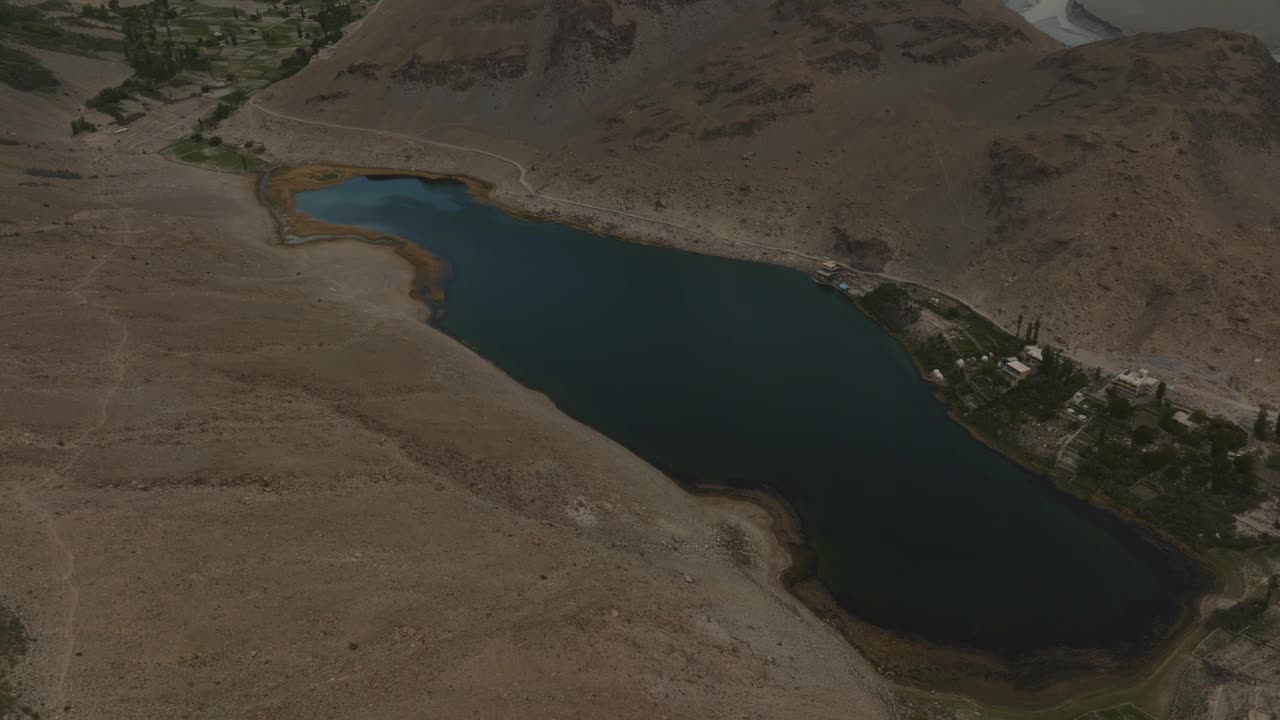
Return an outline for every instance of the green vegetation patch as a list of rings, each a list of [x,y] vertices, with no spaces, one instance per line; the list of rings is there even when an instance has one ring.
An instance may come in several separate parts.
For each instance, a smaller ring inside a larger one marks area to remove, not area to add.
[[[51,169],[32,167],[24,170],[25,174],[36,177],[53,178],[57,179],[74,180],[82,179],[81,173],[62,169]]]
[[[1192,652],[1193,655],[1206,659],[1210,658],[1232,644],[1235,638],[1233,634],[1225,630],[1215,628],[1211,633],[1202,640]]]
[[[319,50],[341,39],[344,26],[357,18],[362,4],[340,0],[293,0],[261,6],[250,11],[235,7],[212,6],[189,0],[149,0],[128,5],[111,0],[104,4],[81,6],[79,16],[70,19],[87,26],[118,31],[123,39],[111,40],[112,48],[121,52],[136,75],[117,88],[111,88],[86,102],[89,106],[112,116],[121,125],[139,116],[138,109],[122,107],[123,102],[145,97],[160,103],[172,100],[162,89],[171,86],[199,85],[205,93],[226,83],[235,86],[199,124],[197,130],[208,131],[233,114],[243,104],[249,91],[260,89],[305,67]],[[37,9],[14,5],[8,0],[0,0],[0,7],[7,8],[13,26],[22,26],[44,16]],[[72,131],[84,132],[87,128],[81,124]]]
[[[1153,720],[1151,716],[1131,704],[1127,704],[1116,707],[1095,711],[1094,715],[1100,720]]]
[[[1261,619],[1270,607],[1280,584],[1280,575],[1272,576],[1263,587],[1249,596],[1231,606],[1215,610],[1208,618],[1208,623],[1211,627],[1223,629],[1236,633],[1240,633]]]
[[[1242,547],[1268,542],[1270,538],[1254,538],[1236,535],[1234,516],[1256,505],[1258,498],[1254,455],[1241,452],[1249,440],[1246,430],[1222,418],[1209,418],[1192,430],[1171,421],[1175,409],[1162,403],[1149,408],[1159,416],[1155,427],[1138,419],[1145,413],[1136,413],[1129,400],[1113,396],[1090,434],[1089,445],[1078,472],[1119,505],[1171,533],[1192,547],[1203,549],[1211,546]],[[1159,490],[1160,497],[1144,500],[1125,490],[1139,482]]]
[[[4,606],[0,604],[0,719],[15,716],[19,712],[28,715],[33,715],[29,708],[20,705],[16,692],[10,683],[9,678],[13,668],[27,651],[30,643],[29,635],[18,616]]]
[[[28,53],[0,44],[0,82],[22,91],[49,91],[57,88],[60,84],[58,78],[36,58]]]
[[[1270,438],[1275,424],[1268,414],[1260,412],[1252,433],[1226,419],[1194,411],[1189,427],[1175,419],[1178,409],[1166,400],[1164,383],[1137,400],[1120,395],[1096,369],[1089,372],[1049,344],[1040,343],[1042,321],[1018,319],[1016,332],[1006,331],[959,302],[915,285],[888,283],[858,298],[859,307],[903,341],[920,370],[937,382],[939,392],[969,427],[1008,455],[1057,478],[1063,488],[1084,498],[1100,499],[1157,527],[1194,549],[1258,547],[1280,542],[1279,533],[1256,535],[1237,533],[1235,516],[1256,507],[1263,497],[1259,473],[1264,454],[1249,449],[1250,437]],[[1006,365],[1006,359],[1020,355],[1023,367]],[[1041,357],[1024,348],[1038,345]],[[1280,468],[1280,457],[1264,461]]]
[[[241,148],[224,143],[217,136],[207,139],[187,138],[170,147],[166,152],[178,161],[224,172],[243,173],[256,173],[266,169],[269,165],[256,155]]]
[[[120,52],[124,47],[119,39],[84,34],[68,30],[55,20],[48,17],[37,7],[17,5],[7,0],[0,0],[0,35],[29,46],[56,51],[95,57],[104,52]]]

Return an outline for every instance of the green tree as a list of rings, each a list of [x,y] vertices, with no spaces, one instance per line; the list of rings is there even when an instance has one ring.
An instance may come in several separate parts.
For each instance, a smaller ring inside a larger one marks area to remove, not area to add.
[[[1219,436],[1215,435],[1211,442],[1211,472],[1210,487],[1214,494],[1225,492],[1231,485],[1231,466],[1226,446],[1220,441]]]
[[[1268,419],[1268,414],[1266,408],[1260,408],[1254,424],[1254,433],[1256,438],[1261,441],[1266,440],[1270,426]]]
[[[1163,402],[1167,391],[1167,387],[1165,381],[1160,381],[1157,387],[1155,394],[1155,398],[1157,402]]]
[[[1111,396],[1108,401],[1108,414],[1117,419],[1126,420],[1132,417],[1134,413],[1134,406],[1130,401],[1123,397],[1117,396]]]
[[[1236,471],[1242,475],[1247,476],[1251,476],[1254,470],[1256,459],[1254,455],[1250,453],[1238,455],[1233,462]]]
[[[1133,430],[1132,434],[1133,444],[1137,446],[1145,446],[1154,441],[1156,434],[1155,430],[1151,426],[1145,425],[1141,425]]]

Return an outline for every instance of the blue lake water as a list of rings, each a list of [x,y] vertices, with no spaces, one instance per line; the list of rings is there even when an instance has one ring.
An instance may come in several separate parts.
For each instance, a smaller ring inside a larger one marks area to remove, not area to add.
[[[516,379],[549,395],[564,410],[684,482],[770,489],[791,503],[817,556],[818,576],[848,612],[890,629],[1011,655],[1057,647],[1120,647],[1147,642],[1171,621],[1194,582],[1184,558],[1145,539],[1143,534],[1055,490],[1048,483],[977,442],[949,418],[900,345],[844,298],[815,287],[803,272],[629,243],[564,226],[518,219],[472,197],[464,184],[403,178],[359,179],[298,196],[298,209],[318,219],[391,233],[418,244],[451,265],[445,312],[437,324]]]

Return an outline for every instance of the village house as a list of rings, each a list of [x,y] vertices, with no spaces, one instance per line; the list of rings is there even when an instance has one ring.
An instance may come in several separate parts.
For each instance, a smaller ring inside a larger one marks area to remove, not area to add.
[[[1005,374],[1016,382],[1020,382],[1031,374],[1032,369],[1016,358],[1009,358],[1002,364],[1001,369]]]
[[[1042,348],[1038,346],[1026,346],[1020,354],[1020,359],[1030,367],[1038,367],[1043,361],[1044,357]]]
[[[839,280],[840,267],[836,262],[829,260],[823,262],[821,266],[817,271],[814,278],[818,282],[828,284],[836,284]]]
[[[1131,398],[1137,398],[1145,396],[1153,392],[1159,386],[1159,380],[1150,376],[1145,369],[1135,370],[1130,369],[1124,371],[1113,380],[1111,386],[1118,394]]]

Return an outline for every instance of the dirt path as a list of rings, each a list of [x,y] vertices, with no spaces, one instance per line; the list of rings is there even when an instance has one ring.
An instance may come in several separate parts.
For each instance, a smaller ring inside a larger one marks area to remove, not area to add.
[[[68,688],[77,640],[77,622],[80,603],[80,592],[75,577],[77,556],[48,506],[20,489],[19,498],[44,520],[51,546],[62,561],[61,568],[55,569],[54,574],[64,591],[63,638],[50,704],[55,709],[68,706]],[[103,391],[95,422],[67,445],[72,454],[60,465],[45,476],[45,486],[65,480],[84,455],[86,441],[106,425],[111,405],[124,383],[127,374],[129,331],[128,322],[118,317],[112,309],[98,308],[103,310],[108,321],[120,329],[120,339],[108,361],[115,369],[114,382]],[[85,289],[114,256],[117,248],[113,246],[73,285],[66,291],[74,300],[76,305],[93,305],[92,301],[85,293]],[[133,234],[132,215],[109,198],[104,189],[98,192],[98,199],[116,209],[123,225],[119,232],[125,235]],[[98,159],[91,166],[95,168],[104,160]]]

